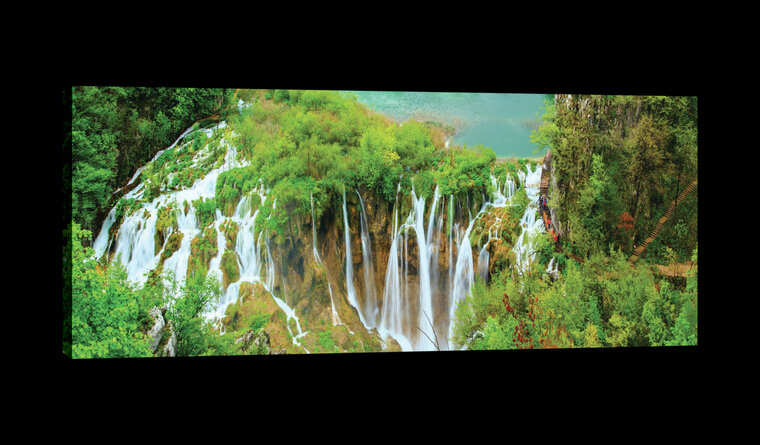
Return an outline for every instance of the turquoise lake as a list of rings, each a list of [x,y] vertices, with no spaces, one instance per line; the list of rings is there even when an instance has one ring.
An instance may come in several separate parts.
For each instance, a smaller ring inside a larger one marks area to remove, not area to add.
[[[471,93],[439,92],[368,91],[347,91],[356,95],[358,101],[400,123],[412,118],[423,121],[433,120],[452,125],[458,130],[452,139],[453,143],[470,147],[481,144],[492,148],[498,157],[541,157],[546,151],[534,152],[538,147],[530,141],[529,137],[539,124],[546,96],[541,94]]]

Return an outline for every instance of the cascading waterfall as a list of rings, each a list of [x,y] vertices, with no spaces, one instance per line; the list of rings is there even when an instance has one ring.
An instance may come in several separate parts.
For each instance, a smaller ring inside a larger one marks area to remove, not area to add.
[[[468,226],[461,237],[461,241],[457,247],[458,252],[449,307],[449,325],[447,331],[450,336],[457,306],[470,291],[474,278],[474,267],[470,234],[475,221],[480,218],[489,207],[504,207],[511,204],[511,200],[514,195],[514,187],[509,176],[506,182],[508,195],[503,194],[497,178],[491,175],[491,181],[494,186],[494,194],[491,201],[484,202],[480,210],[474,218],[470,217]],[[479,262],[479,268],[485,268],[485,272],[481,270],[481,274],[487,274],[487,258],[488,252],[485,245],[480,253]],[[489,229],[489,243],[491,239],[490,227]]]
[[[448,288],[449,293],[453,287],[453,258],[454,244],[452,244],[453,235],[458,229],[458,222],[455,226],[454,219],[453,194],[450,194],[448,212],[448,274]]]
[[[383,282],[375,283],[372,246],[367,215],[362,196],[358,189],[362,257],[361,286],[354,287],[354,272],[346,195],[343,190],[343,221],[344,225],[346,294],[348,303],[356,308],[361,321],[367,329],[376,328],[382,337],[392,336],[404,350],[432,350],[446,347],[457,305],[469,292],[477,273],[487,280],[490,257],[490,242],[499,238],[500,218],[488,228],[488,239],[483,246],[473,246],[470,238],[474,225],[490,207],[510,206],[516,187],[515,179],[509,176],[502,183],[491,175],[491,196],[486,196],[478,213],[469,195],[460,201],[450,194],[447,201],[437,186],[429,203],[412,188],[408,215],[400,215],[399,196],[401,181],[397,187],[387,265]],[[178,208],[176,230],[184,234],[177,251],[164,260],[164,270],[173,272],[179,284],[185,281],[192,240],[201,233],[192,201],[214,198],[218,175],[222,172],[246,164],[236,160],[236,149],[222,140],[227,149],[223,165],[209,172],[187,189],[164,193],[123,218],[115,239],[111,239],[108,233],[115,223],[115,208],[110,211],[93,246],[98,256],[113,250],[125,265],[130,280],[144,284],[148,273],[158,265],[163,247],[156,253],[155,237],[158,209],[170,203],[188,203]],[[268,229],[257,229],[256,224],[259,209],[252,211],[251,197],[258,193],[261,204],[276,209],[276,200],[267,200],[268,191],[260,180],[257,188],[241,198],[232,216],[226,218],[217,209],[213,222],[218,252],[209,265],[209,274],[222,275],[221,262],[227,241],[221,227],[228,219],[239,225],[234,251],[240,273],[238,280],[227,286],[219,303],[210,317],[221,324],[227,306],[238,301],[242,282],[260,283],[287,315],[288,320],[295,319],[298,332],[290,332],[295,345],[305,335],[294,310],[274,293],[277,280]],[[543,231],[542,221],[536,216],[541,168],[539,164],[535,170],[517,171],[517,179],[524,185],[528,198],[528,205],[520,223],[523,228],[514,247],[518,271],[522,272],[535,255],[529,241],[535,233]],[[318,264],[325,267],[319,254],[313,196],[311,196],[313,255]],[[333,325],[342,324],[338,315],[328,274],[327,283],[330,295]],[[124,196],[139,199],[146,191],[142,183]],[[439,270],[439,256],[443,255],[442,249],[448,250],[448,270]],[[552,259],[546,272],[551,275],[557,274],[556,262]],[[479,248],[477,271],[474,266],[473,248]],[[466,227],[463,221],[455,221],[455,213],[468,218]],[[189,129],[167,150],[173,148],[189,133]],[[130,184],[144,171],[138,168]],[[171,229],[164,234],[164,245],[171,234]],[[382,302],[378,299],[382,285]],[[284,292],[284,283],[277,292]]]
[[[403,331],[406,319],[406,310],[402,295],[401,273],[403,268],[399,263],[399,257],[403,257],[399,241],[402,237],[403,228],[398,227],[398,194],[401,186],[399,181],[393,213],[393,225],[391,233],[391,244],[385,277],[381,318],[378,324],[378,331],[382,337],[392,336],[399,344],[403,350],[412,350],[412,342]]]
[[[491,241],[499,239],[499,230],[501,222],[501,218],[496,216],[496,221],[489,227],[488,234],[488,239],[481,249],[479,254],[478,267],[478,271],[484,282],[488,283],[489,277],[489,271],[490,253],[488,249]]]
[[[363,313],[363,321],[366,327],[370,329],[375,327],[377,323],[378,312],[377,299],[375,287],[374,265],[372,259],[372,248],[368,230],[368,225],[366,217],[366,213],[361,195],[357,188],[356,192],[359,198],[360,207],[361,211],[360,216],[362,251],[362,258],[364,277],[364,304],[359,314]]]
[[[519,223],[523,229],[515,244],[514,249],[516,255],[517,271],[521,274],[525,272],[529,264],[535,257],[535,251],[530,242],[536,233],[545,233],[542,219],[536,217],[538,210],[536,202],[540,193],[540,181],[542,166],[538,163],[532,173],[526,165],[526,171],[520,177],[524,185],[528,201],[527,207]]]
[[[436,337],[436,332],[448,333],[457,303],[469,292],[474,276],[474,264],[470,239],[470,233],[475,223],[489,207],[502,207],[510,205],[515,191],[515,181],[509,176],[502,187],[492,175],[493,196],[484,203],[475,217],[468,211],[470,216],[467,228],[463,230],[454,219],[454,197],[450,194],[448,209],[448,276],[447,295],[442,293],[438,269],[439,244],[441,240],[445,215],[439,208],[440,191],[436,186],[427,221],[425,225],[425,199],[417,196],[413,187],[411,193],[411,210],[404,223],[399,226],[398,186],[394,209],[390,248],[383,292],[383,303],[378,324],[379,332],[384,336],[390,335],[397,340],[404,350],[428,350],[447,347],[445,338]],[[408,285],[409,256],[407,250],[408,243],[407,236],[410,230],[414,230],[418,253],[418,266],[419,287],[417,295],[410,295]],[[434,300],[446,297],[449,309],[448,318],[440,328],[434,318]],[[498,238],[499,218],[489,229],[489,241]],[[410,319],[409,306],[415,297],[418,309],[415,320]],[[487,258],[478,265],[487,268]],[[487,244],[481,252],[486,257]]]
[[[115,221],[116,206],[115,208],[114,206],[108,214],[103,224],[100,232],[93,244],[93,248],[97,257],[101,257],[103,254],[109,250],[111,241],[109,235],[109,231]]]
[[[346,201],[345,190],[343,190],[343,203],[342,207],[343,213],[343,221],[344,225],[343,228],[345,245],[346,259],[345,273],[346,279],[347,298],[350,304],[356,308],[359,309],[359,305],[357,300],[356,293],[353,282],[353,265],[351,247],[350,232],[346,206]],[[361,315],[362,310],[359,310],[360,317],[365,325],[366,324]]]
[[[415,191],[413,186],[412,193],[413,210],[409,217],[413,220],[412,225],[415,231],[419,258],[418,272],[419,276],[419,305],[417,321],[418,325],[417,328],[423,333],[425,338],[418,338],[416,346],[418,350],[431,350],[436,348],[436,344],[433,343],[435,335],[433,331],[433,316],[432,295],[430,269],[430,251],[425,232],[424,223],[425,200],[423,197],[417,198]],[[437,186],[434,200],[438,194]],[[431,211],[431,222],[433,216]],[[434,209],[435,204],[434,202],[432,209]]]
[[[554,280],[558,279],[559,276],[558,263],[554,263],[555,258],[553,257],[552,257],[549,262],[548,266],[546,270],[546,273]]]
[[[169,203],[187,203],[187,213],[181,209],[177,212],[177,226],[183,237],[178,250],[164,261],[163,271],[173,271],[177,283],[185,282],[192,241],[202,230],[197,224],[196,211],[192,202],[199,199],[214,199],[218,174],[232,168],[245,166],[248,162],[237,160],[237,150],[222,138],[220,144],[227,149],[223,165],[206,173],[204,177],[195,181],[190,188],[161,194],[150,202],[144,203],[141,208],[124,217],[115,240],[109,239],[109,231],[115,221],[115,206],[109,213],[94,244],[97,255],[100,256],[109,251],[111,243],[115,241],[115,254],[126,267],[129,280],[143,285],[150,271],[158,265],[163,248],[155,253],[156,220],[159,208]],[[207,319],[218,322],[221,331],[221,321],[228,305],[237,301],[241,283],[245,281],[261,284],[287,316],[288,320],[295,319],[297,332],[291,334],[294,344],[300,345],[299,340],[308,333],[302,331],[295,311],[273,293],[275,270],[270,247],[268,231],[259,232],[259,236],[255,239],[255,222],[259,209],[251,215],[250,196],[243,196],[231,218],[240,228],[234,249],[241,277],[226,288],[217,306],[207,315]],[[209,274],[221,275],[220,264],[226,241],[219,227],[225,218],[217,209],[213,223],[217,233],[218,254],[209,264]],[[143,196],[145,188],[142,183],[124,195],[125,199],[133,198],[137,200]],[[154,162],[164,151],[173,149],[192,131],[192,127],[186,130],[173,144],[157,153],[150,162]],[[261,205],[265,205],[267,192],[261,180],[252,193],[258,193],[261,199]],[[203,157],[209,154],[207,150],[201,150],[193,157],[193,166]],[[202,130],[210,135],[226,126],[223,121],[213,129]],[[145,168],[145,165],[137,170],[127,185],[131,185]],[[267,269],[262,277],[262,265]],[[276,199],[272,204],[272,208],[276,208]]]

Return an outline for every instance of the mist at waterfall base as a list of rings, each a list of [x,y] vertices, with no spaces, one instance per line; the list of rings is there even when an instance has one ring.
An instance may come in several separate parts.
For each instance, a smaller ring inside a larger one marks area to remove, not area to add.
[[[520,222],[522,232],[514,247],[517,257],[516,267],[520,269],[535,255],[528,241],[532,234],[543,230],[540,218],[536,218],[541,168],[539,163],[534,170],[519,171],[516,178],[508,177],[502,184],[492,175],[493,193],[474,216],[468,210],[466,226],[452,220],[452,210],[457,203],[453,196],[441,196],[437,185],[429,205],[411,189],[411,210],[405,215],[400,214],[400,182],[393,211],[390,247],[385,275],[376,277],[373,267],[374,252],[362,196],[359,190],[344,190],[342,212],[344,227],[345,283],[327,282],[330,295],[333,325],[343,325],[336,310],[335,299],[344,297],[337,289],[345,288],[347,303],[356,308],[361,322],[368,330],[375,329],[385,339],[392,336],[404,351],[447,350],[456,306],[469,293],[476,273],[487,274],[487,243],[479,250],[477,269],[469,232],[488,209],[509,206],[519,182],[525,187],[529,203]],[[164,261],[163,270],[173,272],[180,283],[186,279],[192,239],[201,233],[192,202],[201,198],[214,199],[218,175],[223,171],[247,165],[236,158],[237,149],[222,138],[220,142],[227,150],[223,165],[209,172],[187,189],[163,193],[132,214],[125,216],[114,239],[109,238],[109,229],[115,222],[115,208],[109,213],[93,245],[98,258],[108,251],[119,255],[130,280],[139,284],[145,283],[149,272],[157,267],[173,228],[166,228],[164,246],[155,254],[156,221],[159,209],[171,202],[189,204],[188,212],[178,211],[177,228],[184,235],[178,249]],[[300,341],[308,332],[302,331],[298,313],[285,302],[285,295],[275,295],[275,283],[278,278],[267,229],[256,233],[256,218],[260,209],[252,212],[251,196],[257,193],[262,206],[276,207],[276,200],[268,197],[269,189],[261,181],[255,189],[241,199],[231,217],[224,217],[218,209],[213,222],[217,235],[218,255],[210,261],[208,273],[222,278],[221,261],[226,245],[225,235],[219,226],[228,219],[237,223],[239,230],[234,248],[240,273],[238,279],[227,286],[216,307],[205,316],[217,324],[220,334],[224,333],[221,321],[228,306],[237,302],[242,282],[259,283],[295,325],[295,332],[291,331],[291,323],[287,323],[293,343],[302,348]],[[351,234],[347,212],[346,193],[357,193],[360,219],[361,252],[351,252]],[[312,199],[312,248],[315,261],[323,266],[319,251]],[[143,196],[145,186],[141,183],[123,197],[138,199]],[[488,229],[489,242],[499,236],[499,220]],[[439,255],[448,255],[448,270],[440,270],[437,260]],[[354,276],[359,277],[363,299],[357,299]],[[354,271],[352,255],[362,255],[362,265]],[[194,163],[209,155],[204,149],[195,154]],[[408,250],[409,243],[416,243],[418,255],[412,256]],[[209,135],[224,128],[223,122],[215,128],[204,130]],[[183,142],[190,128],[169,149]],[[136,171],[132,181],[139,177],[141,170]],[[418,275],[408,273],[412,266]],[[452,230],[445,230],[448,219]]]
[[[432,120],[455,126],[457,131],[451,140],[456,144],[470,147],[481,144],[492,148],[498,157],[533,158],[544,156],[544,151],[534,153],[536,147],[529,139],[532,131],[538,127],[543,110],[545,95],[538,94],[432,92],[376,91],[347,91],[356,95],[358,100],[373,110],[390,117],[400,124],[410,118],[423,121]]]

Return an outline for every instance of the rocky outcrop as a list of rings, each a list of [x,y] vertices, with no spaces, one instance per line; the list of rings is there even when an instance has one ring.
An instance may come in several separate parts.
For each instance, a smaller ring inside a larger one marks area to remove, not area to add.
[[[175,356],[177,339],[171,322],[167,322],[164,316],[167,310],[165,307],[160,308],[154,307],[149,310],[149,315],[155,324],[145,333],[150,338],[149,343],[151,350],[156,357],[171,357]]]
[[[166,309],[164,308],[152,307],[149,312],[149,316],[153,319],[154,323],[153,325],[146,334],[150,339],[150,347],[154,353],[161,339],[161,335],[166,324],[163,315]]]
[[[266,330],[261,329],[257,331],[249,330],[242,336],[235,340],[235,344],[240,346],[242,350],[243,350],[260,355],[285,354],[286,353],[285,349],[274,350],[270,343],[270,337]]]

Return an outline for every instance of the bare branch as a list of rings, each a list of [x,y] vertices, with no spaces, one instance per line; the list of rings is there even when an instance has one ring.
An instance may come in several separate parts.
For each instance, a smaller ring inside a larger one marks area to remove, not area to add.
[[[430,325],[434,336],[435,337],[435,341],[428,336],[418,325],[417,329],[435,346],[436,350],[440,351],[440,348],[438,342],[437,336],[433,325],[432,322],[426,312],[423,309],[423,315],[424,313],[425,317]]]

